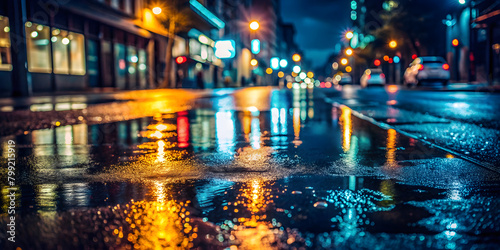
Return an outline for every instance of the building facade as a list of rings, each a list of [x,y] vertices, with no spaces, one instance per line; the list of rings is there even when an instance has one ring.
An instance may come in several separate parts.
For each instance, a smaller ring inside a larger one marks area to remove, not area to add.
[[[216,72],[223,72],[214,68],[223,66],[213,55],[213,36],[217,37],[219,30],[224,23],[200,1],[185,1],[194,22],[191,28],[201,30],[197,32],[184,32],[172,37],[168,34],[151,11],[152,3],[145,0],[59,0],[47,1],[25,0],[14,0],[0,2],[0,80],[0,96],[28,96],[40,93],[50,93],[64,91],[86,91],[106,88],[120,90],[158,88],[164,77],[172,77],[173,83],[180,77],[187,81],[194,81],[199,71],[204,71],[203,81],[213,83],[217,81]],[[166,46],[168,39],[174,39],[173,56],[188,56],[192,59],[182,67],[186,73],[179,73],[175,62],[170,76],[164,76],[164,70],[166,63]],[[201,34],[209,40],[199,39]],[[160,1],[167,6],[169,1]]]

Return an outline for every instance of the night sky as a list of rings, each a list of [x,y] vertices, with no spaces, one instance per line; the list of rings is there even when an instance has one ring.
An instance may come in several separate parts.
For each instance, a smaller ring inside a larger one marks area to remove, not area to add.
[[[282,16],[284,21],[294,23],[296,30],[296,35],[295,39],[299,46],[305,53],[307,58],[311,60],[314,67],[324,64],[327,58],[335,50],[335,44],[339,42],[342,36],[342,32],[351,26],[350,15],[350,1],[340,0],[281,0],[281,6]]]

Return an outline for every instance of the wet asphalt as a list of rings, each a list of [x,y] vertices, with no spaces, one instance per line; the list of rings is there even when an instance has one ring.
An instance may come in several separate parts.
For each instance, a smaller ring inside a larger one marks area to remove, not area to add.
[[[456,93],[447,93],[445,97],[422,92],[372,88],[363,90],[345,88],[340,92],[304,89],[282,90],[267,88],[249,88],[203,98],[195,95],[179,99],[154,98],[107,103],[92,103],[82,109],[65,110],[64,115],[51,111],[31,111],[15,117],[45,117],[36,125],[23,122],[24,130],[12,122],[5,123],[11,133],[0,138],[1,165],[6,165],[8,139],[16,142],[17,187],[16,244],[7,242],[6,230],[0,230],[0,249],[135,249],[189,248],[206,249],[285,249],[296,248],[395,249],[405,247],[420,249],[497,249],[500,245],[500,174],[471,161],[460,150],[444,150],[429,144],[429,138],[445,149],[438,139],[444,139],[427,130],[442,124],[457,130],[451,123],[458,122],[494,130],[497,120],[481,114],[475,109],[480,97],[468,96],[460,102],[470,105],[470,117],[460,119],[454,100]],[[0,183],[2,192],[0,224],[7,224],[7,186],[5,181]],[[419,132],[422,137],[396,132],[409,125],[428,127]],[[382,123],[380,128],[357,114],[366,114]],[[493,143],[488,132],[478,129],[476,134]],[[422,123],[427,120],[445,120],[449,123]],[[407,104],[413,98],[418,106]]]

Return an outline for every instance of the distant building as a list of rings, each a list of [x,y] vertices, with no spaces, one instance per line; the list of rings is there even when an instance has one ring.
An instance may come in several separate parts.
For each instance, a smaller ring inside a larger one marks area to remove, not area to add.
[[[469,60],[471,60],[471,73],[473,80],[481,82],[487,82],[491,84],[500,84],[500,4],[496,1],[475,1],[476,4],[473,6],[472,17],[472,27],[473,27],[471,39],[472,43],[472,52],[469,56]]]

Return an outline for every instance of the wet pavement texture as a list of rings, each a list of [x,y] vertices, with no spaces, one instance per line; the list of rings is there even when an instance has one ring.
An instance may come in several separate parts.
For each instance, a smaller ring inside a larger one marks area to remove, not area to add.
[[[326,93],[331,102],[344,104],[364,115],[398,130],[405,132],[461,155],[475,159],[478,163],[500,172],[500,108],[500,93],[478,92],[452,92],[414,89],[410,90],[393,85],[385,88],[377,87],[363,89],[353,86],[345,86],[340,93],[336,91]]]
[[[144,115],[123,113],[109,122],[105,119],[88,122],[90,117],[103,117],[106,108],[98,115],[88,111],[84,119],[64,122],[46,129],[18,132],[1,138],[2,162],[6,162],[7,140],[16,140],[18,203],[16,222],[16,244],[7,243],[5,230],[0,230],[0,248],[7,249],[18,246],[24,249],[103,249],[150,249],[157,248],[240,249],[337,248],[356,249],[363,248],[376,249],[410,247],[418,249],[428,248],[455,249],[467,248],[494,249],[500,247],[500,175],[456,156],[389,129],[383,129],[353,115],[347,106],[336,107],[324,100],[324,93],[308,89],[278,90],[267,88],[249,88],[218,97],[177,100],[157,100],[157,106],[151,107],[151,102],[133,102]],[[7,224],[7,187],[2,182],[1,224]],[[50,124],[54,123],[50,115],[46,117]]]

